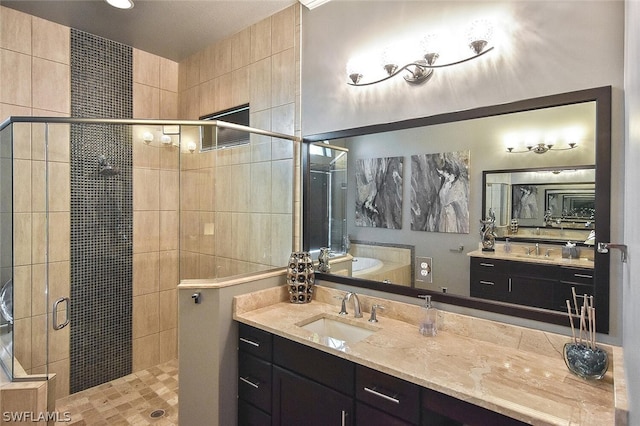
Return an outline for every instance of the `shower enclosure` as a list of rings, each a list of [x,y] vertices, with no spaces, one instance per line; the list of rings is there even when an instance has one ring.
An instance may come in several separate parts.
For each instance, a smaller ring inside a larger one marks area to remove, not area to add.
[[[184,121],[11,117],[0,126],[0,362],[12,380],[45,380],[55,372],[57,397],[76,392],[177,357],[177,286],[180,280],[195,278],[215,279],[285,266],[294,241],[294,193],[299,146],[295,137],[217,121]],[[232,129],[246,134],[246,141],[226,148],[217,144],[218,129]]]

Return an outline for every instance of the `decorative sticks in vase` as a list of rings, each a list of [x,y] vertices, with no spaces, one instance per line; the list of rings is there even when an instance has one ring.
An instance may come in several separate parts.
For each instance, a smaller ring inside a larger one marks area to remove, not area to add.
[[[608,356],[607,352],[596,346],[596,317],[595,308],[593,305],[593,296],[589,296],[584,293],[582,306],[578,305],[576,292],[574,287],[572,287],[573,308],[572,310],[570,300],[566,300],[567,311],[572,332],[573,342],[564,344],[564,359],[566,364],[570,371],[584,378],[593,379],[599,379],[603,377],[607,370],[608,366]],[[574,317],[579,319],[579,331],[577,335],[574,325]]]

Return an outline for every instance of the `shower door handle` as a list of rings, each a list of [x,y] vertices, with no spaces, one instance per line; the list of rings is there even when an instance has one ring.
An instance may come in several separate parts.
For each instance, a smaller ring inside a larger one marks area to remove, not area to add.
[[[67,297],[59,297],[53,304],[53,330],[60,330],[69,324],[70,320],[69,313],[69,307],[70,299]],[[66,317],[63,323],[58,323],[58,307],[63,301],[66,305]]]

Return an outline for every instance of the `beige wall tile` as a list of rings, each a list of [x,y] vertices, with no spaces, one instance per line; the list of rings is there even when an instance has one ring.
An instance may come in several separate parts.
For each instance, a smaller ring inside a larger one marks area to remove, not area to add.
[[[178,341],[177,336],[177,328],[166,330],[160,332],[159,335],[160,357],[159,362],[162,363],[170,361],[177,358],[178,354],[177,349],[177,345]]]
[[[160,88],[160,57],[144,51],[133,48],[133,83],[140,83],[147,86],[151,86],[156,88]]]
[[[70,390],[70,386],[69,382],[70,378],[70,362],[69,358],[58,361],[49,363],[49,373],[56,374],[55,385],[56,398],[61,398],[69,395]]]
[[[293,160],[280,160],[272,162],[272,182],[273,182],[271,194],[272,200],[272,213],[292,213],[293,171]]]
[[[164,90],[160,89],[160,94],[159,117],[157,118],[163,119],[174,120],[178,118],[178,93]]]
[[[179,275],[179,254],[178,250],[171,250],[167,251],[162,251],[159,253],[160,263],[159,267],[160,273],[160,290],[167,290],[176,288],[179,283],[180,278]]]
[[[200,77],[200,64],[204,54],[200,52],[190,56],[186,61],[186,77],[184,90],[198,85],[201,82]]]
[[[70,211],[71,186],[70,167],[70,163],[49,162],[49,189],[49,211]]]
[[[200,231],[199,222],[199,211],[181,211],[181,250],[197,252],[199,248]]]
[[[49,161],[60,162],[70,162],[70,124],[48,124],[48,157]]]
[[[272,86],[271,85],[271,58],[269,57],[258,62],[252,63],[250,67],[250,100],[251,108],[254,112],[269,108],[271,107]]]
[[[32,316],[41,315],[45,315],[47,311],[47,293],[45,285],[47,284],[46,271],[46,265],[42,263],[38,264],[31,265],[31,312]]]
[[[133,238],[134,242],[133,249],[133,253],[157,252],[159,247],[159,211],[134,211],[133,216],[134,223],[133,230]]]
[[[39,18],[34,16],[32,23],[32,52],[33,56],[65,64],[70,64],[70,28],[56,23]]]
[[[14,148],[14,158],[28,159],[31,158],[31,128],[29,124],[21,123],[14,123],[12,126],[13,130]],[[27,116],[32,114],[32,109],[29,107],[24,107],[0,103],[0,117],[4,120],[10,116],[27,115]]]
[[[168,330],[173,328],[177,328],[177,289],[170,289],[172,290],[161,291],[159,294],[160,318],[160,331]]]
[[[179,66],[177,62],[167,59],[160,57],[160,89],[176,93],[178,92],[178,74]]]
[[[294,49],[290,48],[272,56],[272,106],[278,106],[290,103],[293,104],[295,101],[296,75]],[[291,126],[291,132],[287,134],[293,134],[293,126]],[[291,124],[295,123],[292,116]]]
[[[271,172],[271,162],[259,162],[250,165],[251,173],[251,190],[250,188],[251,198],[250,211],[267,213],[271,212],[271,187],[272,183]]]
[[[151,168],[155,169],[159,168],[160,160],[160,150],[158,147],[159,141],[156,141],[154,135],[154,141],[147,145],[142,138],[143,131],[140,132],[134,132],[133,142],[132,140],[133,161],[134,167],[145,168]]]
[[[149,86],[138,83],[133,83],[133,118],[148,119],[158,119],[160,112],[160,90],[156,87]]]
[[[31,356],[32,350],[32,338],[31,334],[32,322],[32,318],[26,318],[22,319],[16,319],[14,322],[14,352],[15,356],[22,366],[27,371],[32,368]]]
[[[159,334],[154,334],[135,339],[133,341],[133,349],[132,347],[133,355],[132,366],[133,372],[143,370],[156,365],[159,363]]]
[[[271,137],[252,134],[251,137],[251,150],[252,148],[251,161],[253,162],[266,161],[271,160]],[[250,120],[251,126],[261,129],[270,130],[271,128],[271,110],[269,109],[250,114]]]
[[[236,164],[251,163],[251,151],[252,151],[251,147],[248,143],[247,145],[236,146],[230,150],[232,155],[231,162],[232,164]]]
[[[231,40],[232,46],[232,69],[235,70],[249,65],[251,61],[251,28],[249,27],[234,35]]]
[[[32,91],[38,95],[33,98],[33,108],[64,113],[70,113],[70,67],[67,65],[47,60],[34,57],[32,63]]]
[[[250,215],[249,224],[249,232],[251,243],[250,241],[248,252],[247,250],[248,257],[240,259],[245,259],[255,263],[259,263],[265,265],[269,265],[271,261],[271,233],[272,229],[271,222],[271,214],[259,214],[255,213]]]
[[[159,253],[157,252],[139,253],[135,253],[133,256],[133,295],[136,296],[157,292],[159,288]]]
[[[232,231],[233,235],[232,244],[232,258],[242,260],[249,258],[249,251],[253,249],[252,240],[252,236],[250,232],[251,219],[252,219],[251,215],[247,213],[232,213]]]
[[[215,179],[216,176],[215,169],[210,168],[199,169],[198,178],[199,210],[206,211],[214,211],[215,199],[214,195],[216,182]]]
[[[0,48],[31,55],[31,26],[32,16],[9,8],[0,6]]]
[[[48,337],[49,348],[48,351],[48,362],[55,362],[70,358],[70,326],[67,326],[59,330],[50,330]],[[59,323],[64,322],[68,314],[65,304],[60,304],[59,307],[57,317]]]
[[[31,260],[32,246],[31,242],[32,238],[32,218],[30,213],[15,213],[13,217],[14,223],[13,227],[14,237],[14,265],[27,265],[31,264]]]
[[[61,297],[71,297],[70,284],[70,261],[63,261],[59,262],[50,262],[48,270],[48,282],[49,288],[48,293],[50,298],[55,300]],[[39,297],[45,298],[45,293],[43,292],[39,294],[34,294],[34,298]]]
[[[228,258],[232,257],[232,243],[234,239],[232,227],[232,213],[217,212],[216,215],[216,227],[215,231],[216,235],[216,248],[215,253],[219,256]]]
[[[157,292],[133,297],[133,326],[132,333],[134,340],[146,336],[153,334],[157,334],[159,330],[159,293]]]
[[[231,166],[231,186],[232,202],[231,204],[233,211],[240,212],[248,212],[250,209],[251,197],[250,174],[251,166],[248,164],[240,164]]]
[[[185,279],[198,278],[198,253],[186,251],[181,249],[180,256],[180,279]]]
[[[179,98],[179,109],[180,119],[193,120],[198,119],[200,115],[199,112],[200,108],[199,100],[199,96],[200,92],[198,86],[192,87],[180,93]]]
[[[23,266],[14,267],[13,296],[13,313],[14,319],[19,319],[26,318],[31,316],[31,300],[32,296],[31,291],[32,281],[31,267],[27,265]]]
[[[179,218],[180,216],[178,211],[160,211],[160,225],[159,248],[161,251],[172,250],[177,250],[179,247]]]
[[[149,210],[159,210],[160,202],[160,177],[159,170],[139,168],[134,168],[133,173],[133,205],[134,211]],[[151,149],[157,149],[152,147],[151,147]]]
[[[233,105],[232,88],[232,73],[226,73],[216,78],[215,105],[216,109],[210,112],[216,112],[229,109],[237,105]]]
[[[201,189],[199,188],[200,178],[198,170],[191,170],[182,172],[180,183],[180,203],[181,209],[188,210],[197,210],[199,207],[199,193]]]
[[[45,212],[46,208],[46,180],[45,161],[31,161],[31,194],[32,198],[31,203],[32,212]]]
[[[271,54],[271,18],[269,17],[258,23],[251,26],[251,61],[256,62],[270,56]]]
[[[14,162],[13,174],[14,172],[13,187],[13,206],[14,212],[30,212],[31,210],[32,195],[31,188],[31,160],[15,160]]]
[[[45,365],[47,361],[47,315],[40,315],[31,317],[31,368],[34,368]]]
[[[295,11],[294,7],[289,7],[272,16],[272,53],[280,52],[294,47],[295,15]]]
[[[199,240],[200,244],[198,251],[203,254],[214,255],[215,253],[215,212],[200,212],[200,236]]]
[[[217,268],[215,259],[215,256],[203,254],[198,254],[198,278],[208,278],[212,279],[217,277]]]
[[[200,103],[199,108],[198,115],[201,116],[207,115],[212,113],[218,111],[216,104],[216,91],[219,85],[217,79],[212,79],[207,81],[200,85],[200,97],[199,95]]]
[[[214,50],[214,60],[213,64],[214,68],[214,77],[222,76],[222,75],[230,73],[232,69],[232,41],[229,37],[215,44],[216,48]]]
[[[205,49],[201,51],[199,67],[199,83],[202,84],[208,82],[216,77],[215,70],[215,64],[216,50],[218,49],[217,44],[214,43],[206,47]]]
[[[295,105],[291,103],[279,106],[272,109],[272,131],[290,135],[294,134],[294,129],[293,127],[294,123]],[[289,140],[284,140],[274,139],[274,158],[293,158],[293,153],[292,149],[293,143]],[[276,154],[275,152],[278,148],[277,144],[281,144],[287,147],[286,153],[280,153]]]
[[[27,55],[3,49],[0,49],[0,81],[2,81],[2,91],[0,91],[0,102],[10,104],[21,106],[31,107],[31,76],[32,70],[31,57]]]
[[[178,147],[172,145],[163,147],[159,150],[160,162],[160,168],[164,170],[178,170],[179,166],[180,151]],[[176,145],[178,142],[177,136],[172,136],[172,140],[173,138]]]
[[[231,75],[231,102],[233,106],[237,106],[249,103],[250,99],[250,90],[249,67],[246,66],[233,71]]]
[[[70,260],[70,213],[68,212],[49,212],[49,254],[48,258],[49,262],[67,261]],[[34,227],[34,238],[36,237]],[[36,221],[34,219],[34,226]]]
[[[159,175],[159,189],[160,195],[159,206],[160,210],[178,210],[180,205],[179,203],[180,195],[179,191],[180,179],[179,172],[175,170],[160,170]]]

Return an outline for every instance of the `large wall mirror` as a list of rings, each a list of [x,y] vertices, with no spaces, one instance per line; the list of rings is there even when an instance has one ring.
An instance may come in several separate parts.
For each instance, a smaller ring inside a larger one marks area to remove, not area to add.
[[[436,301],[563,325],[567,316],[554,310],[471,297],[469,253],[479,249],[481,220],[495,216],[497,242],[509,240],[516,244],[565,245],[568,241],[583,249],[593,261],[595,303],[599,313],[598,331],[606,333],[609,328],[609,256],[594,250],[598,241],[609,241],[610,226],[611,87],[601,87],[458,112],[313,135],[304,136],[304,249],[316,253],[321,246],[328,246],[337,257],[346,252],[357,261],[347,268],[340,266],[318,275],[320,279],[411,296],[431,294]],[[327,184],[317,185],[318,176],[337,182],[330,190],[332,199],[327,198]],[[343,216],[327,213],[339,210]],[[377,272],[364,275],[363,269]],[[375,260],[384,258],[381,266]]]

